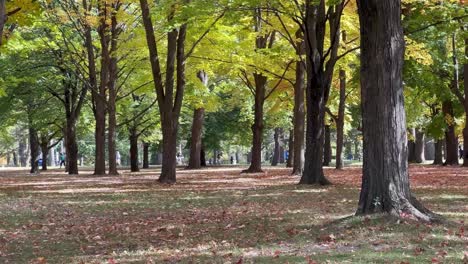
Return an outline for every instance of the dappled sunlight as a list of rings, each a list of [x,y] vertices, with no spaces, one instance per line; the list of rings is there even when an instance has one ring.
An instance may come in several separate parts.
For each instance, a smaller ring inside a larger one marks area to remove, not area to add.
[[[37,245],[44,254],[53,254],[57,247],[65,247],[76,263],[106,263],[112,258],[116,263],[145,262],[151,263],[178,262],[204,263],[208,262],[237,263],[242,257],[246,263],[260,259],[281,259],[289,257],[303,260],[316,255],[321,264],[329,254],[339,252],[359,262],[359,252],[381,254],[401,249],[412,252],[419,242],[415,242],[419,233],[430,233],[432,238],[423,241],[443,240],[445,235],[432,234],[424,225],[416,228],[409,223],[380,222],[379,218],[353,217],[359,195],[360,168],[351,168],[340,171],[326,168],[325,172],[335,185],[324,187],[313,187],[298,185],[298,177],[290,175],[290,169],[281,168],[267,169],[266,173],[257,175],[241,174],[239,168],[208,168],[203,172],[182,170],[175,185],[158,184],[156,173],[152,170],[136,173],[122,173],[118,176],[97,177],[90,175],[67,176],[47,175],[18,177],[11,175],[0,176],[0,222],[5,226],[0,233],[0,239],[7,239],[6,249],[0,245],[0,253],[9,250],[11,259],[22,254],[15,245],[28,243]],[[413,180],[417,196],[431,208],[452,220],[459,221],[468,220],[468,207],[463,203],[467,198],[467,186],[459,184],[462,177],[450,181],[436,174],[425,176],[419,173]],[[450,237],[450,243],[463,243],[462,238]],[[430,189],[424,186],[432,184],[436,177],[438,186]],[[402,249],[403,242],[409,246]]]

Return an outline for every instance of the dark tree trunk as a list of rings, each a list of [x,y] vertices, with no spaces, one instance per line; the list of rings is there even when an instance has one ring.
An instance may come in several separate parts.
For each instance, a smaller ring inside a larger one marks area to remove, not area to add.
[[[202,143],[202,147],[200,153],[200,164],[202,167],[206,167],[207,166],[206,161],[206,154],[205,149]]]
[[[273,166],[277,166],[279,162],[280,156],[280,132],[281,134],[280,128],[275,128],[274,131],[274,147],[272,159],[271,164]]]
[[[145,142],[143,142],[143,169],[148,169],[149,167],[149,143]]]
[[[189,160],[188,169],[200,169],[202,165],[201,164],[202,139],[202,133],[204,120],[205,110],[204,108],[199,108],[194,111],[192,125],[191,138],[191,142],[190,155]]]
[[[47,168],[48,156],[49,150],[48,146],[48,142],[41,141],[40,145],[42,156],[42,170],[45,171],[49,168]]]
[[[335,5],[329,6],[327,12],[325,0],[318,1],[306,0],[305,25],[305,37],[307,61],[307,84],[306,91],[307,113],[306,146],[304,170],[300,182],[302,184],[316,184],[325,185],[330,183],[324,174],[322,165],[323,163],[324,141],[325,137],[324,132],[326,104],[328,100],[334,68],[338,59],[338,51],[340,39],[340,32],[341,18],[345,3],[345,1],[341,1]],[[325,39],[327,30],[327,20],[329,25],[329,36],[332,41],[330,49],[326,51],[324,48]]]
[[[293,175],[302,175],[304,163],[304,145],[305,125],[304,127],[305,119],[305,103],[304,99],[305,93],[305,61],[298,61],[296,64],[296,81],[294,87],[294,146],[293,148],[294,152],[292,156],[293,160]],[[305,45],[301,41],[301,46]],[[301,54],[304,52],[300,52]]]
[[[424,132],[419,129],[416,129],[415,148],[415,162],[418,163],[424,163],[425,159],[425,136]]]
[[[171,184],[176,182],[176,156],[177,150],[176,141],[179,123],[179,119],[186,82],[185,77],[185,66],[187,55],[185,52],[185,43],[187,28],[187,24],[182,24],[178,29],[174,29],[168,33],[167,40],[167,53],[165,73],[165,81],[163,84],[162,72],[159,57],[158,49],[149,6],[147,0],[140,0],[140,5],[142,13],[142,19],[144,26],[148,49],[149,50],[152,74],[160,112],[163,138],[163,159],[160,177],[158,181],[162,183],[167,183]],[[172,20],[172,15],[170,15],[168,20]]]
[[[463,139],[464,137],[463,148],[464,152],[463,159],[463,166],[466,167],[468,166],[468,60],[465,59],[464,68],[464,96],[465,122],[465,126],[463,130]],[[466,37],[465,40],[465,57],[468,57],[468,37]]]
[[[67,162],[66,167],[68,171],[68,174],[73,175],[78,174],[78,147],[76,139],[76,129],[75,125],[74,118],[67,120],[66,133],[66,158]]]
[[[252,144],[252,157],[250,167],[243,172],[250,173],[256,173],[263,172],[262,167],[262,143],[263,139],[264,119],[264,107],[267,78],[260,74],[254,74],[255,82],[255,95],[254,118],[254,123],[251,128],[253,133]]]
[[[294,155],[294,131],[293,129],[289,131],[288,148],[288,155],[286,167],[288,168],[292,168],[293,167]]]
[[[138,135],[136,131],[136,129],[131,129],[129,138],[130,144],[130,162],[131,172],[137,172],[141,171],[139,169],[138,146]]]
[[[363,121],[362,126],[364,145],[364,159],[362,185],[357,215],[386,212],[399,217],[403,214],[408,214],[424,221],[432,221],[432,215],[411,195],[408,175],[407,152],[407,140],[406,121],[402,80],[402,74],[404,50],[404,37],[401,22],[401,2],[393,0],[357,0],[361,29],[361,102]]]
[[[346,73],[344,70],[340,70],[339,74],[340,80],[340,94],[338,114],[336,121],[337,130],[336,149],[336,162],[335,169],[343,169],[343,165],[344,166],[342,157],[344,140],[344,120],[345,116],[346,94]]]
[[[29,129],[29,133],[30,153],[30,158],[31,156],[30,163],[31,168],[29,173],[34,174],[38,173],[38,162],[40,151],[39,141],[38,137],[37,130],[30,125]]]
[[[446,159],[444,163],[446,165],[459,165],[458,152],[458,139],[455,132],[455,128],[456,124],[453,122],[447,123],[447,128],[445,133],[446,151]],[[453,118],[454,114],[453,106],[451,101],[444,101],[442,104],[442,109],[445,116],[449,116]]]
[[[434,142],[435,148],[435,158],[433,164],[436,165],[442,165],[443,163],[443,155],[442,151],[443,147],[443,140],[438,139],[440,140],[435,140],[435,144]]]
[[[323,166],[329,166],[332,159],[331,139],[331,129],[329,125],[325,125],[325,136],[324,149],[324,153]]]

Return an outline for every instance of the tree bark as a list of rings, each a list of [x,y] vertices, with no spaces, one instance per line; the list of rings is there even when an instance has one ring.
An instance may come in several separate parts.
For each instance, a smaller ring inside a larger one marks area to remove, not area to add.
[[[465,122],[465,126],[463,130],[463,139],[464,137],[463,148],[464,152],[463,159],[463,165],[464,167],[468,167],[468,60],[465,59],[464,68],[464,98]],[[468,57],[468,38],[465,38],[465,57]]]
[[[48,156],[49,150],[48,146],[48,142],[44,142],[43,140],[40,144],[41,151],[42,155],[42,171],[47,171]]]
[[[331,139],[331,129],[329,125],[325,125],[325,134],[324,153],[323,166],[329,166],[332,159]]]
[[[336,149],[336,160],[335,169],[343,169],[344,164],[343,163],[343,156],[342,158],[344,139],[344,120],[345,116],[346,96],[346,72],[341,69],[339,73],[340,83],[340,94],[338,114],[336,121],[337,130]]]
[[[40,152],[39,141],[37,131],[30,123],[29,128],[29,133],[30,153],[30,157],[31,157],[30,162],[31,168],[29,173],[34,174],[38,173],[38,159]]]
[[[255,95],[254,118],[254,123],[251,128],[253,133],[252,144],[252,157],[250,167],[243,172],[247,173],[258,173],[263,172],[262,167],[262,154],[261,156],[262,148],[263,135],[264,123],[264,107],[267,78],[260,74],[254,74],[255,84]]]
[[[361,29],[361,104],[363,120],[362,126],[364,147],[363,151],[364,157],[362,185],[357,214],[359,215],[386,212],[399,217],[408,214],[427,222],[433,220],[433,215],[429,212],[411,195],[408,174],[406,116],[405,117],[402,77],[404,50],[404,37],[401,22],[401,2],[397,0],[357,0]]]
[[[418,163],[424,163],[425,159],[425,133],[419,129],[416,129],[415,149],[415,162]]]
[[[131,129],[129,137],[130,145],[130,162],[131,172],[137,172],[141,171],[139,169],[138,146],[138,135],[135,129]]]
[[[140,4],[145,32],[150,58],[152,74],[157,97],[161,120],[163,139],[163,160],[159,182],[172,184],[176,182],[176,140],[178,129],[179,119],[186,82],[185,77],[185,65],[186,59],[185,48],[185,44],[187,25],[183,23],[178,29],[174,29],[168,33],[167,42],[167,55],[165,73],[166,73],[165,82],[163,85],[162,71],[159,59],[158,49],[149,6],[147,0],[140,0]],[[172,21],[172,13],[168,18]],[[173,78],[176,72],[176,80]],[[174,90],[174,81],[176,84]]]
[[[109,93],[107,105],[108,107],[108,114],[109,118],[108,123],[108,149],[109,171],[109,175],[118,175],[116,155],[117,150],[116,147],[116,128],[117,124],[116,113],[117,88],[116,86],[118,75],[118,60],[117,55],[118,45],[117,40],[118,42],[119,29],[118,31],[117,13],[120,8],[120,2],[118,1],[112,4],[110,18],[111,16],[110,36],[110,40],[108,39],[106,40],[110,42],[110,52],[108,53],[109,57],[107,59],[109,62],[108,66],[109,70],[109,78],[108,89]]]
[[[306,0],[305,25],[305,37],[307,61],[307,85],[306,89],[307,115],[306,113],[307,123],[306,148],[304,170],[300,182],[302,184],[316,184],[325,185],[330,183],[323,173],[324,135],[324,121],[327,101],[328,101],[333,73],[334,68],[338,59],[338,51],[340,39],[340,32],[341,18],[345,3],[344,0],[335,5],[328,7],[328,11],[326,11],[326,2],[322,0],[317,3],[316,1]],[[324,46],[327,29],[327,20],[329,25],[329,36],[332,41],[329,50],[325,51]]]
[[[275,128],[274,131],[274,146],[273,155],[271,163],[272,166],[277,166],[279,162],[280,156],[280,132],[281,134],[280,128]]]
[[[66,166],[69,175],[74,175],[78,174],[78,147],[76,139],[76,127],[75,123],[74,118],[72,118],[67,120],[66,131]]]
[[[454,119],[454,113],[453,106],[451,101],[444,101],[442,104],[442,110],[445,117],[450,117],[451,121],[447,123],[447,128],[445,133],[446,151],[446,159],[444,165],[459,165],[458,152],[458,139],[456,135],[455,130],[456,125]]]
[[[190,155],[188,169],[201,169],[201,160],[202,138],[202,132],[204,120],[205,108],[199,108],[194,111],[192,125],[191,138],[191,142]]]
[[[145,142],[143,142],[143,169],[148,169],[149,167],[149,143]]]
[[[294,154],[294,131],[292,128],[289,132],[288,147],[288,157],[286,167],[289,168],[293,168]]]
[[[293,158],[293,168],[292,175],[302,175],[304,163],[304,145],[305,125],[304,127],[305,119],[305,103],[304,99],[305,93],[305,61],[298,61],[296,64],[296,81],[294,87],[294,146],[293,148],[294,152],[292,156]],[[302,46],[304,45],[302,40],[301,45]],[[304,52],[300,52],[301,54]]]
[[[435,158],[433,164],[436,165],[442,165],[443,163],[443,155],[442,151],[443,147],[443,140],[442,140],[438,139],[440,140],[435,140]]]

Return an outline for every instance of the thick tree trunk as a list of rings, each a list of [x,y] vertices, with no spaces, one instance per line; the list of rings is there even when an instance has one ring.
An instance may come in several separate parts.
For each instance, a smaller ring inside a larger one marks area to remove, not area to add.
[[[440,140],[435,140],[435,158],[433,164],[436,165],[442,165],[443,163],[443,155],[442,151],[443,147],[443,140],[442,140],[438,139]]]
[[[273,166],[277,166],[279,162],[280,156],[280,128],[275,128],[274,131],[274,147],[272,159],[271,164]]]
[[[331,129],[329,125],[325,125],[325,136],[324,149],[324,153],[323,166],[329,166],[332,159],[331,139]]]
[[[202,165],[201,164],[202,138],[202,133],[204,120],[205,108],[199,108],[194,111],[192,125],[191,138],[191,142],[190,155],[189,160],[188,169],[200,169]]]
[[[29,130],[29,134],[30,154],[30,158],[31,156],[30,163],[31,168],[29,173],[34,174],[38,173],[38,162],[40,151],[39,141],[38,137],[37,130],[30,125]]]
[[[416,129],[415,148],[415,162],[418,163],[424,163],[425,159],[425,136],[424,132],[419,129]]]
[[[149,143],[145,142],[143,142],[143,169],[148,169],[149,167]]]
[[[294,154],[294,131],[293,129],[289,131],[288,148],[288,155],[286,167],[289,168],[293,168]]]
[[[162,144],[163,142],[163,152],[161,173],[158,182],[172,184],[176,182],[176,169],[177,159],[176,160],[177,153],[177,127],[173,125],[173,121],[172,118],[168,118],[163,121],[162,129],[163,135]]]
[[[130,144],[130,162],[131,172],[137,172],[141,171],[139,169],[138,146],[138,136],[135,129],[131,129],[129,138]]]
[[[340,96],[338,114],[336,121],[337,130],[336,149],[336,160],[335,169],[343,169],[344,164],[343,163],[343,156],[342,158],[344,139],[344,120],[345,116],[346,94],[346,73],[344,70],[340,70],[339,74],[340,82]]]
[[[243,172],[248,173],[256,173],[263,172],[262,167],[262,156],[261,154],[262,150],[262,146],[264,123],[264,112],[265,93],[267,78],[260,74],[254,74],[255,82],[255,95],[254,118],[254,123],[251,128],[253,133],[252,144],[252,157],[250,167]]]
[[[447,123],[447,128],[445,133],[446,151],[446,159],[443,165],[459,165],[458,152],[458,139],[455,132],[455,128],[456,124],[453,122]],[[452,102],[448,101],[444,101],[442,104],[442,109],[445,116],[449,116],[453,118],[454,116],[454,112]]]
[[[304,99],[305,93],[305,61],[298,61],[296,64],[296,81],[294,87],[294,140],[293,167],[292,175],[302,175],[304,163],[304,145],[305,125],[304,127],[305,119],[305,103]]]
[[[393,0],[358,0],[358,6],[361,29],[361,102],[363,121],[362,125],[364,145],[364,158],[362,186],[357,213],[359,215],[385,212],[399,217],[408,214],[424,221],[432,221],[432,215],[418,202],[411,195],[408,175],[406,118],[405,114],[402,75],[404,49],[404,42],[403,29],[401,23],[401,2]]]

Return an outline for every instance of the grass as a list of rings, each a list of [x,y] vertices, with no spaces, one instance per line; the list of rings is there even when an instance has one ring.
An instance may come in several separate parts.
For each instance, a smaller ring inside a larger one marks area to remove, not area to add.
[[[425,205],[456,223],[450,226],[421,224],[408,220],[397,220],[386,216],[352,217],[356,207],[359,190],[360,168],[352,168],[341,171],[327,169],[326,174],[335,184],[325,188],[296,185],[298,178],[289,175],[289,170],[269,168],[265,175],[240,175],[241,168],[224,168],[195,171],[180,171],[178,182],[175,186],[160,185],[155,182],[158,171],[150,170],[135,174],[125,172],[119,177],[94,177],[88,174],[72,177],[53,171],[36,176],[28,176],[26,172],[16,171],[4,172],[0,179],[0,263],[432,263],[467,263],[468,239],[464,232],[468,218],[468,175],[463,168],[422,166],[411,167],[411,178],[414,192]]]

